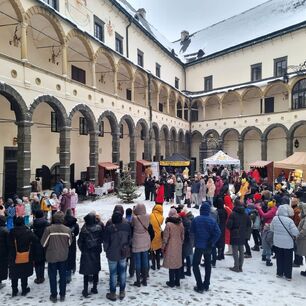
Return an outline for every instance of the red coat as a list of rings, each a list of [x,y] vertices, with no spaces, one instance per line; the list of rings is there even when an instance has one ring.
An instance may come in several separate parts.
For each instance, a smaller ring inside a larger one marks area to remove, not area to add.
[[[230,242],[230,231],[226,226],[225,229],[225,244],[228,244],[229,246]],[[230,209],[226,204],[224,207],[227,213],[227,218],[226,222],[227,224],[230,214],[231,216],[232,210],[233,209]]]
[[[230,208],[230,210],[233,210],[233,205],[232,200],[230,196],[230,194],[229,196],[228,194],[224,196],[224,205]]]
[[[155,200],[156,204],[163,204],[164,202],[164,194],[165,192],[164,185],[160,185],[158,189],[157,187],[156,194],[156,198]]]

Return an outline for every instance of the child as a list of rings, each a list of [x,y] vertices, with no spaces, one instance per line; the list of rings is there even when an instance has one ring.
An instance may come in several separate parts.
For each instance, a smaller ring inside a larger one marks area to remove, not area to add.
[[[191,208],[191,185],[190,181],[187,181],[187,185],[185,199],[185,204],[187,204],[187,207],[190,208]]]
[[[272,248],[273,242],[273,233],[270,229],[270,224],[268,223],[266,223],[263,230],[262,235],[262,244],[263,250],[262,257],[262,261],[266,261],[266,266],[272,266],[273,264],[271,261]]]
[[[23,197],[23,199],[25,211],[24,221],[26,226],[29,226],[30,222],[31,210],[31,205],[29,201],[29,198],[27,197]]]
[[[16,213],[15,206],[13,201],[10,201],[10,205],[7,209],[7,226],[8,230],[12,230],[10,229],[14,228],[14,220]]]
[[[73,217],[76,217],[76,208],[78,201],[78,194],[77,194],[75,189],[71,189],[71,210],[73,214]]]

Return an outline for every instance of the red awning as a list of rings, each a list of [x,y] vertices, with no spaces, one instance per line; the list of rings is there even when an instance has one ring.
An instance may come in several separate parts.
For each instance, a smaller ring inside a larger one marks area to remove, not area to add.
[[[249,164],[250,167],[261,168],[263,168],[267,166],[272,163],[274,162],[270,161],[256,161],[254,162]]]
[[[152,163],[148,161],[144,160],[138,160],[136,161],[146,167],[149,166],[151,166]]]
[[[98,164],[100,168],[101,167],[105,168],[105,169],[110,171],[111,170],[115,170],[119,169],[119,166],[113,163],[109,162],[102,162]]]

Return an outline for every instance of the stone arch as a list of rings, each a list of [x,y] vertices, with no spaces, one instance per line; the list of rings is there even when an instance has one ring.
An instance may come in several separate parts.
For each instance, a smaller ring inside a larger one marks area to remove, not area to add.
[[[267,140],[270,132],[274,129],[276,128],[280,128],[283,129],[286,135],[287,138],[290,135],[288,130],[287,127],[282,124],[278,123],[274,123],[276,124],[273,124],[267,127],[266,129],[262,134],[262,136],[263,140]]]
[[[177,139],[177,132],[175,128],[176,127],[172,127],[170,130],[170,136],[172,141],[176,141]]]
[[[129,115],[124,115],[121,119],[119,123],[119,127],[124,121],[127,123],[129,131],[129,136],[131,137],[135,136],[135,124],[131,116]]]
[[[260,96],[263,96],[263,92],[262,92],[261,88],[260,88],[256,86],[251,86],[249,87],[242,92],[241,97],[243,100],[245,97],[250,91],[255,90],[259,92]]]
[[[79,104],[72,109],[69,115],[68,119],[70,123],[70,127],[71,125],[72,119],[75,113],[79,111],[86,119],[88,123],[89,132],[98,130],[97,129],[97,126],[94,114],[90,108],[86,105],[82,104]]]
[[[289,91],[289,85],[286,84],[279,80],[274,82],[273,82],[267,86],[263,92],[263,96],[266,97],[270,95],[268,95],[270,90],[275,87],[278,86],[284,87],[287,92]]]
[[[219,133],[215,130],[213,129],[209,129],[211,130],[206,131],[203,136],[203,137],[205,141],[208,137],[208,135],[213,134],[213,136],[214,136],[219,139],[220,137]]]
[[[38,106],[39,104],[43,103],[47,103],[56,113],[58,117],[60,126],[61,127],[65,126],[67,122],[68,117],[67,116],[66,110],[62,103],[56,98],[52,96],[48,95],[44,95],[35,99],[31,105],[29,109],[29,112],[32,119],[35,110]]]
[[[160,130],[160,134],[162,132],[164,132],[164,134],[167,142],[168,140],[170,135],[168,126],[167,125],[163,125]]]
[[[118,128],[118,121],[114,113],[110,111],[104,111],[100,116],[98,120],[98,125],[100,125],[104,118],[107,118],[109,121],[111,127],[112,133],[118,133],[119,129]]]
[[[153,122],[152,125],[152,133],[154,133],[155,139],[158,141],[160,138],[160,134],[159,130],[160,131],[159,127],[157,123]]]
[[[184,132],[182,128],[181,127],[178,131],[177,136],[178,134],[178,141],[181,141],[179,140],[184,139]]]
[[[238,130],[237,130],[233,128],[228,128],[226,129],[221,133],[220,137],[222,140],[223,142],[225,137],[228,133],[232,132],[235,132],[239,139],[240,134],[239,134]]]
[[[259,135],[261,139],[262,135],[262,131],[258,128],[254,126],[252,126],[245,128],[241,133],[241,139],[244,140],[246,135],[248,132],[253,130],[257,132]]]
[[[24,21],[24,17],[25,13],[24,9],[20,1],[21,0],[9,0],[9,1],[15,12],[19,21],[22,22]]]
[[[148,137],[149,129],[149,127],[147,123],[144,119],[139,119],[136,125],[136,128],[140,125],[145,132],[144,136],[147,137]]]
[[[294,137],[295,132],[300,126],[305,125],[306,125],[306,120],[302,120],[300,121],[299,121],[293,124],[290,128],[288,132],[289,137],[292,138]]]
[[[112,68],[114,72],[116,68],[115,61],[115,60],[112,54],[107,51],[103,48],[100,47],[96,52],[93,57],[94,61],[96,61],[100,55],[105,55],[107,59],[108,59],[110,64],[112,67]]]
[[[118,61],[117,66],[119,70],[120,65],[124,66],[128,73],[130,78],[130,80],[132,80],[134,76],[134,74],[133,70],[131,66],[125,59],[122,58]]]
[[[0,83],[0,94],[4,96],[10,103],[14,112],[15,112],[16,119],[17,123],[19,121],[30,121],[30,118],[27,107],[25,102],[19,93],[12,87],[4,83]]]
[[[88,56],[91,61],[93,61],[94,57],[94,53],[93,48],[88,38],[86,37],[77,30],[76,29],[72,29],[67,35],[65,40],[67,45],[69,45],[69,42],[75,37],[79,39],[83,44],[87,52]]]
[[[25,14],[25,19],[27,23],[29,22],[31,18],[35,15],[41,15],[44,17],[50,22],[54,29],[59,39],[61,44],[63,44],[65,41],[65,33],[60,22],[59,21],[55,16],[55,15],[50,13],[50,11],[40,6],[34,6],[27,10],[27,12]]]

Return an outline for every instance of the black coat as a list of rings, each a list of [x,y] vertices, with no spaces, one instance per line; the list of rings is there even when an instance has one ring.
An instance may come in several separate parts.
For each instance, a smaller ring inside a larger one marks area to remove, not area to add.
[[[216,245],[217,248],[224,248],[225,244],[225,233],[227,217],[227,213],[225,209],[224,208],[221,208],[217,209],[218,218],[219,222],[219,226],[221,233],[220,237]]]
[[[75,271],[76,269],[76,238],[79,234],[79,225],[77,224],[77,220],[75,217],[71,216],[66,216],[65,219],[64,225],[70,228],[71,229],[72,237],[72,242],[69,248],[69,252],[68,256],[66,269]]]
[[[78,241],[78,246],[81,252],[80,267],[79,273],[83,275],[91,275],[98,274],[101,269],[100,255],[102,251],[102,245],[103,239],[104,229],[101,225],[101,223],[97,224],[94,215],[87,215],[85,218],[93,218],[93,220],[88,220],[84,225],[81,230]]]
[[[182,218],[182,220],[184,228],[184,240],[182,248],[183,257],[185,258],[186,257],[193,254],[193,239],[190,231],[191,227],[191,220],[186,216]]]
[[[50,225],[49,224],[48,221],[44,218],[36,218],[38,219],[34,219],[32,227],[31,227],[33,232],[37,238],[37,239],[33,244],[33,258],[35,263],[44,263],[45,261],[45,254],[44,249],[41,244],[40,242],[46,227]]]
[[[10,231],[9,236],[9,275],[11,279],[16,279],[28,277],[33,274],[33,246],[36,242],[37,238],[36,237],[29,228],[24,225],[20,226],[17,226]],[[18,252],[25,252],[30,250],[30,257],[28,263],[20,264],[15,264],[16,255],[16,251],[15,240],[16,240]]]
[[[231,245],[244,245],[246,241],[248,238],[249,233],[251,229],[251,222],[250,218],[245,212],[245,210],[243,206],[235,206],[232,213],[229,218],[227,223],[227,227],[230,231],[230,241]]]
[[[4,226],[0,226],[0,281],[5,280],[7,279],[8,273],[8,268],[9,244],[9,233],[8,229]]]

